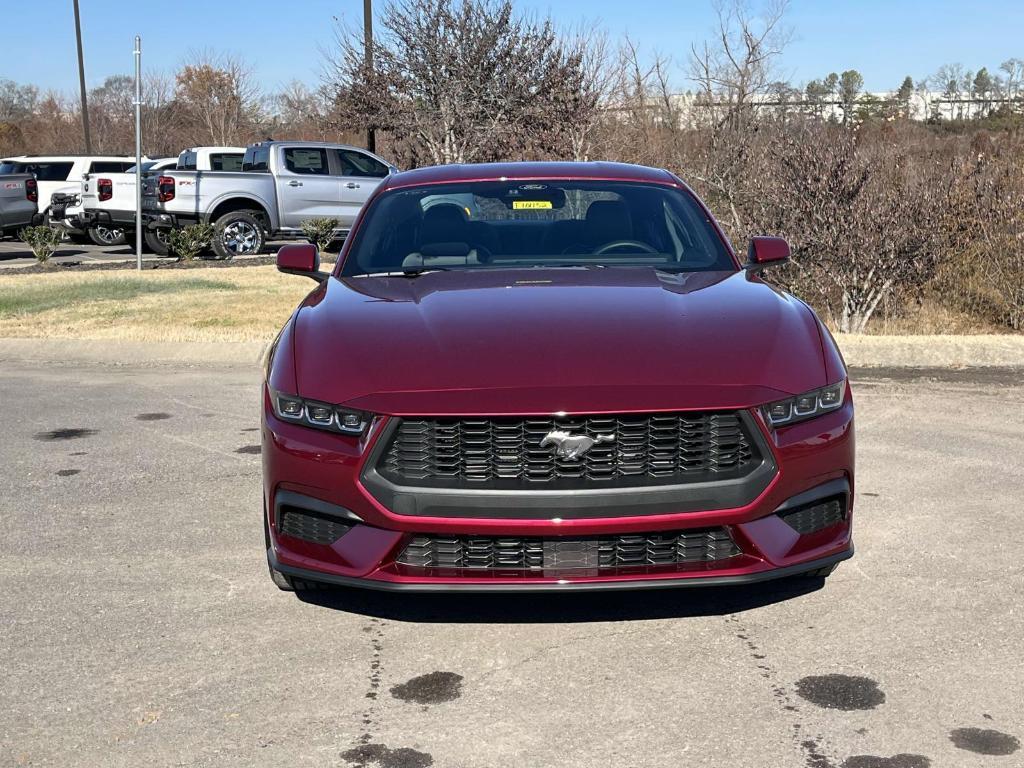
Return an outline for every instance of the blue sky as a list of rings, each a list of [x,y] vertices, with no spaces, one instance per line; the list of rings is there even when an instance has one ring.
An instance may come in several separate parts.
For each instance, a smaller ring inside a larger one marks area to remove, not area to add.
[[[97,85],[108,75],[131,72],[133,35],[142,34],[145,67],[170,72],[193,48],[236,53],[249,61],[264,90],[274,90],[294,79],[315,84],[320,73],[320,50],[332,42],[332,15],[360,23],[362,0],[249,0],[242,2],[215,0],[81,0],[88,84]],[[918,79],[946,63],[959,62],[972,71],[984,65],[992,70],[1009,57],[1024,58],[1024,2],[969,2],[946,0],[793,0],[787,18],[795,36],[782,61],[781,72],[798,84],[833,71],[856,68],[864,75],[868,90],[895,89],[907,73]],[[518,7],[552,15],[563,26],[596,21],[614,37],[627,31],[646,51],[657,49],[684,64],[691,43],[707,38],[714,19],[710,0],[517,0]],[[77,87],[71,0],[0,0],[4,56],[0,77],[70,92]],[[682,91],[689,87],[681,68],[675,83]]]

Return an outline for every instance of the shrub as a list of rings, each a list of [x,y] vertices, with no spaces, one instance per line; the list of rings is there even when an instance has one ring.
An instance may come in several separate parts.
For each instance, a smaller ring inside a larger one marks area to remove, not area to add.
[[[168,235],[168,249],[170,254],[176,256],[178,260],[191,261],[201,252],[209,246],[214,235],[214,227],[209,224],[194,224],[185,227],[171,230]]]
[[[42,264],[46,263],[59,247],[63,239],[63,233],[58,229],[48,226],[33,226],[22,229],[19,233],[19,238],[30,247],[38,262]]]
[[[328,247],[336,238],[335,232],[339,225],[339,220],[332,218],[323,217],[308,219],[301,222],[301,228],[308,241],[316,246],[321,253],[326,253]]]

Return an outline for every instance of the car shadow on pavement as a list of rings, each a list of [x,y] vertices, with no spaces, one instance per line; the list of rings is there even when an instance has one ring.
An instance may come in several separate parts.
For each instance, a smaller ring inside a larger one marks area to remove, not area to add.
[[[826,581],[822,578],[804,576],[734,587],[684,588],[628,591],[545,594],[476,593],[428,594],[396,593],[354,588],[332,588],[298,593],[298,598],[304,602],[336,610],[396,621],[438,623],[568,623],[622,621],[711,616],[742,612],[806,595],[821,589]]]

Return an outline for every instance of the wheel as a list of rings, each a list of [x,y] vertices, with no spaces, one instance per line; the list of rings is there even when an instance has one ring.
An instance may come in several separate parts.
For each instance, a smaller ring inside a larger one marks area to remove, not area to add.
[[[165,256],[169,254],[168,231],[163,228],[158,228],[154,229],[145,229],[144,236],[145,243],[150,251],[160,256]]]
[[[261,222],[254,211],[241,210],[228,213],[220,217],[215,224],[215,233],[211,243],[213,250],[219,259],[230,259],[238,255],[260,254],[265,242],[265,232]]]
[[[113,246],[119,246],[125,244],[127,239],[123,229],[100,226],[88,228],[86,235],[95,245],[108,247]]]

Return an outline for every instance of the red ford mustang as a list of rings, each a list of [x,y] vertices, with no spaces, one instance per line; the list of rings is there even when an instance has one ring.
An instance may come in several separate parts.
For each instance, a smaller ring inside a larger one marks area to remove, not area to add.
[[[605,163],[518,163],[427,168],[389,176],[367,203],[330,274],[322,273],[314,246],[290,244],[278,253],[280,270],[314,277],[319,283],[285,325],[268,355],[263,401],[264,522],[271,576],[283,589],[303,589],[326,583],[396,590],[562,590],[746,583],[796,574],[824,576],[850,555],[854,468],[853,406],[845,366],[829,333],[805,303],[761,281],[761,269],[788,259],[789,247],[777,238],[754,238],[742,264],[707,209],[681,180],[664,170]]]

